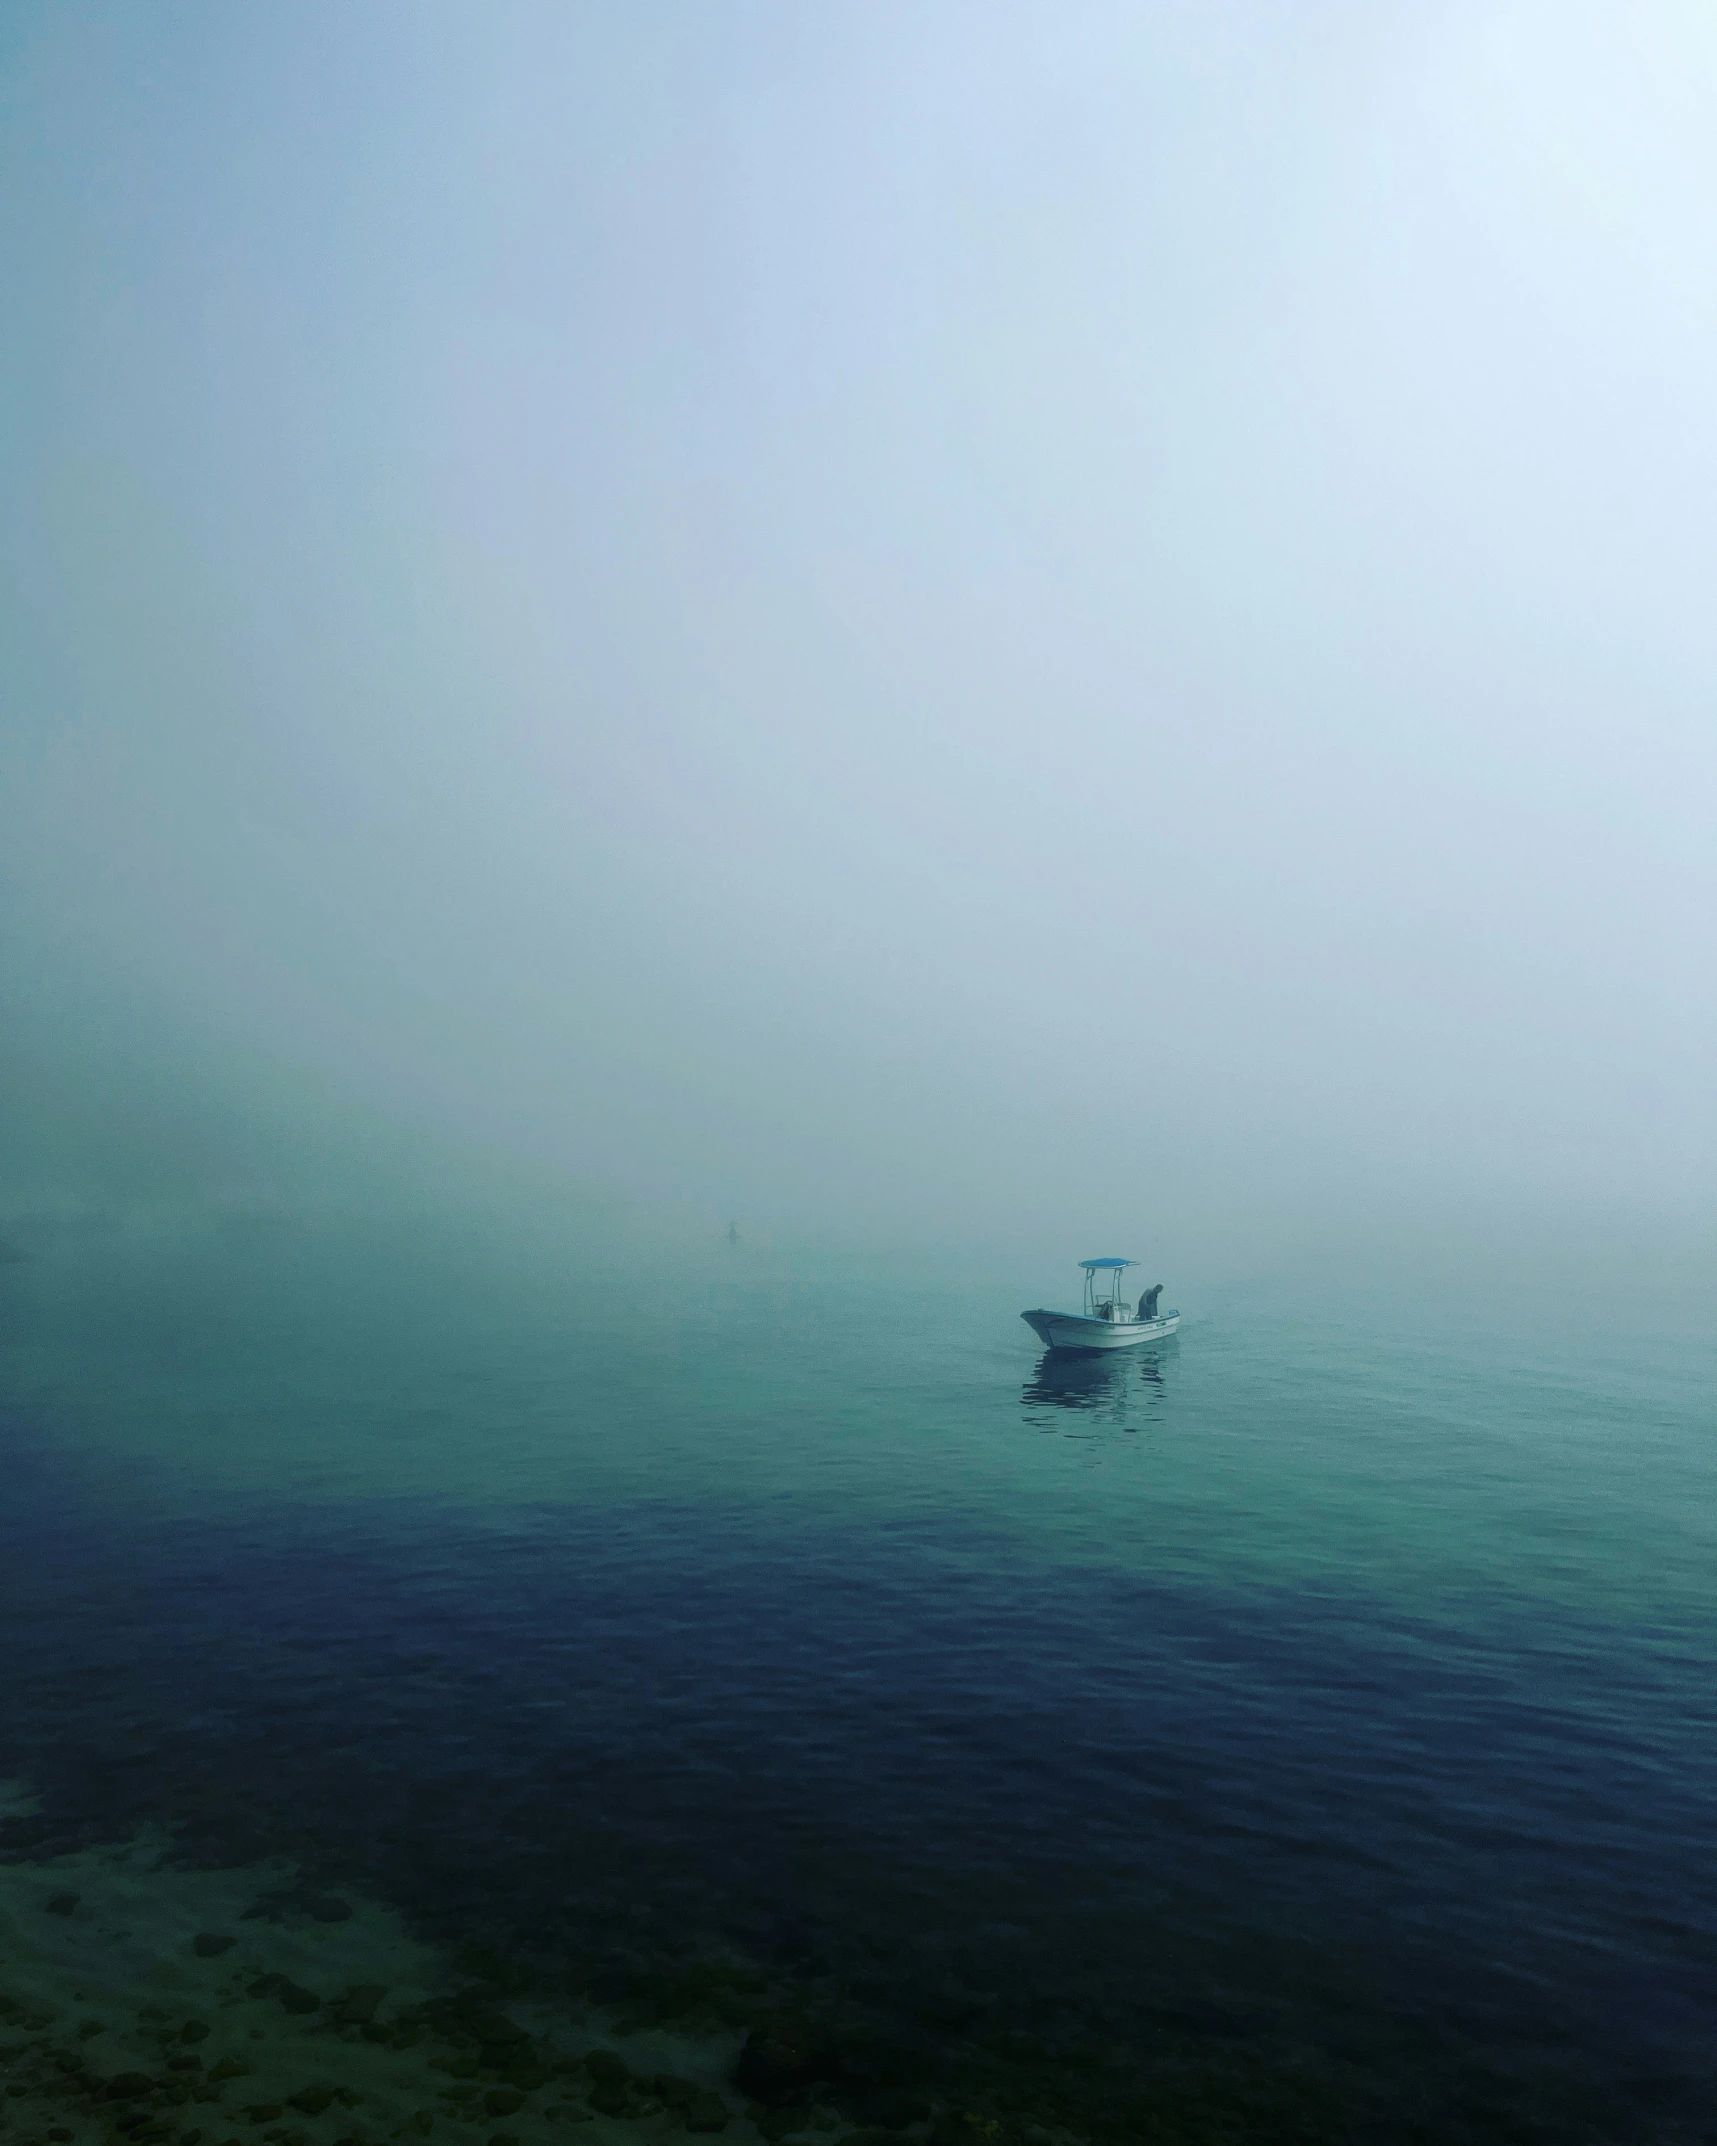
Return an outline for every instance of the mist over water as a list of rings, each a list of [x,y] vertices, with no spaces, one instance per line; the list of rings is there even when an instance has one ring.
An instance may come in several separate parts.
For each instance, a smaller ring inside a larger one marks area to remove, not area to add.
[[[2,778],[10,967],[24,1021],[69,1029],[63,1082],[92,1078],[78,1034],[199,1074],[665,1199],[920,1235],[960,1224],[1126,1236],[1137,1215],[1354,1201],[1702,1207],[1713,1189],[1711,725],[1713,51],[1698,9],[973,9],[930,10],[357,9],[333,31],[281,9],[14,9],[5,53],[3,530],[9,595]]]
[[[0,1850],[28,1871],[140,1837],[222,1870],[279,1861],[383,1904],[499,1999],[585,2003],[624,2040],[713,1962],[794,2015],[858,2019],[894,2068],[847,2053],[840,2121],[935,2146],[1190,2137],[1685,2138],[1710,2121],[1713,1320],[1717,438],[1717,41],[1695,7],[553,6],[12,8],[0,38],[0,1432],[6,1467]],[[1172,1344],[1109,1362],[1041,1355],[1018,1311],[1073,1301],[1090,1255],[1137,1256],[1184,1318]]]

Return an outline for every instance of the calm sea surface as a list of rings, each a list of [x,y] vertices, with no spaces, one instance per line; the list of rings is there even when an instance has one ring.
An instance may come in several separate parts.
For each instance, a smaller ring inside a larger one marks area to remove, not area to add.
[[[1162,1351],[1094,1362],[1044,1359],[1017,1311],[1071,1296],[1072,1272],[975,1258],[949,1272],[711,1242],[651,1264],[439,1223],[243,1218],[179,1228],[38,1228],[0,1280],[5,1485],[0,1770],[36,1787],[41,1814],[0,1830],[4,1853],[37,1856],[156,1821],[207,1861],[282,1853],[394,1899],[447,1940],[552,1964],[602,1999],[717,1943],[842,1984],[924,2044],[992,2034],[1038,2052],[1190,2050],[1253,2080],[1312,2073],[1418,2136],[1541,2135],[1708,2136],[1717,2116],[1717,1422],[1709,1293],[1691,1269],[1576,1286],[1532,1267],[1393,1258],[1385,1271],[1167,1283],[1184,1325]]]

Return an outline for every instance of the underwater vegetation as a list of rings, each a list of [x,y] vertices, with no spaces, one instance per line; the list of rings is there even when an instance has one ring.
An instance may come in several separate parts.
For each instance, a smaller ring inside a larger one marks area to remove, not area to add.
[[[574,1931],[561,1954],[430,1943],[397,1911],[274,1861],[234,1871],[189,1868],[158,1834],[0,1868],[0,2131],[23,2146],[247,2146],[371,2146],[433,2138],[452,2146],[524,2146],[576,2136],[595,2146],[723,2134],[737,2146],[1077,2146],[1126,2141],[1544,2141],[1643,2135],[1552,2061],[1535,2070],[1478,2063],[1355,2003],[1347,2051],[1297,2037],[1288,2012],[1222,1993],[1185,1958],[1152,1990],[1117,1993],[1108,2032],[1087,1998],[1058,2012],[1037,1990],[1037,2017],[983,1974],[983,1949],[926,1960],[884,1940],[841,1965],[792,1944],[765,1960],[681,1931],[580,1957]]]

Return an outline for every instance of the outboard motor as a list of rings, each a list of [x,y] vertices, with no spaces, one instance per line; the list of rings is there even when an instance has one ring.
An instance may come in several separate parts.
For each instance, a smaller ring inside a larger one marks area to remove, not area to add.
[[[1155,1284],[1141,1295],[1138,1307],[1138,1318],[1142,1321],[1154,1321],[1158,1315],[1158,1304],[1164,1284]]]

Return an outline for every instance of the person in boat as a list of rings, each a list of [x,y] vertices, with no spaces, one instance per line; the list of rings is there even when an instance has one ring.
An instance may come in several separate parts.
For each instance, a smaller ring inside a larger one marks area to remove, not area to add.
[[[1154,1321],[1158,1316],[1158,1304],[1164,1284],[1159,1283],[1146,1290],[1139,1300],[1137,1317],[1141,1321]]]

